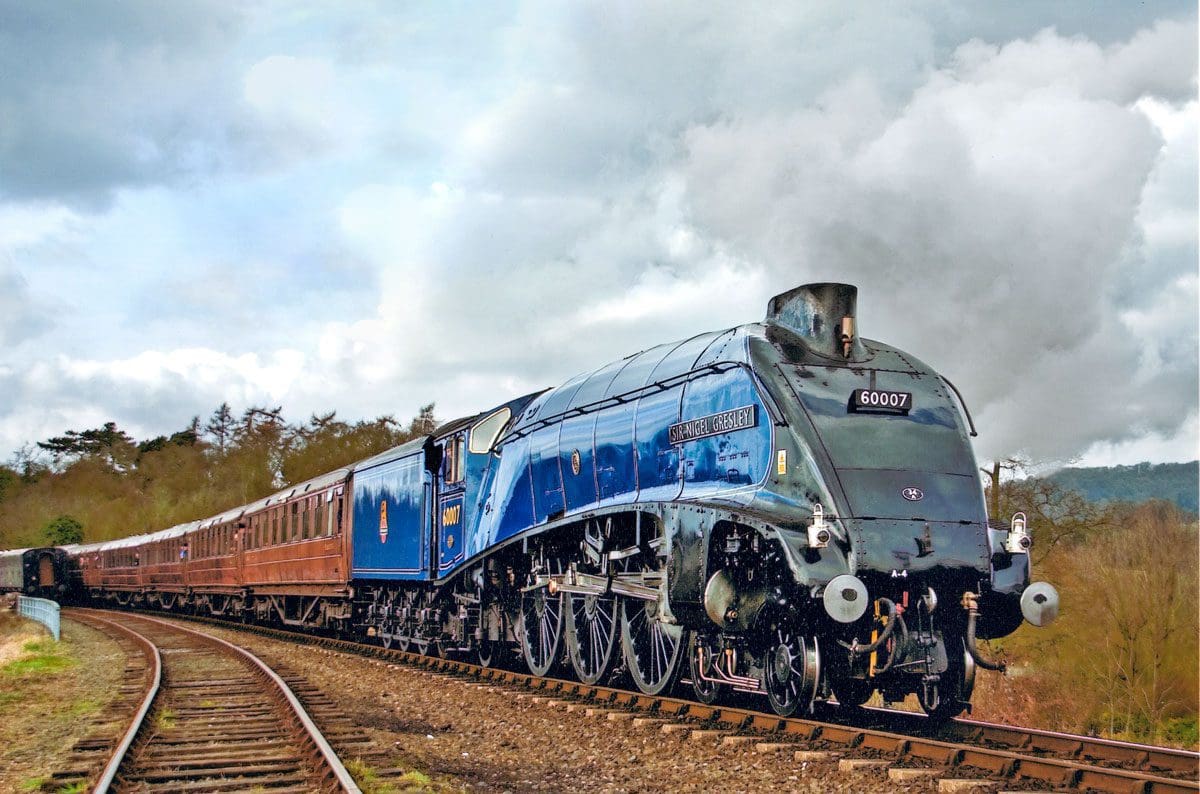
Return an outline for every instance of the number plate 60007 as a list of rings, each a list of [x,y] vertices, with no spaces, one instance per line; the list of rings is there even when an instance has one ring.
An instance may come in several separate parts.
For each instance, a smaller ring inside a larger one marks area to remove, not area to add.
[[[851,397],[850,404],[851,410],[858,412],[882,412],[907,414],[911,408],[912,400],[912,394],[907,392],[900,392],[869,389],[855,389]]]

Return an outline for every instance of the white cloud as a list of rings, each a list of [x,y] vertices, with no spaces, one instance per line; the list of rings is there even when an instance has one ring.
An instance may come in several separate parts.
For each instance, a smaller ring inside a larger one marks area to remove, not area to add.
[[[13,258],[17,250],[27,248],[50,238],[59,238],[72,232],[81,223],[78,214],[63,206],[55,204],[11,205],[7,206],[0,204],[0,257]]]
[[[1149,433],[1141,436],[1120,441],[1100,441],[1089,446],[1072,465],[1082,467],[1124,465],[1145,461],[1160,462],[1190,462],[1200,458],[1200,423],[1194,408],[1190,413],[1186,413],[1184,421],[1173,434]]]
[[[344,95],[345,86],[339,85],[338,74],[330,60],[317,58],[273,55],[255,63],[247,70],[243,80],[243,97],[267,127],[282,131],[289,138],[308,140],[314,145],[331,145],[338,136],[354,131],[360,115]]]

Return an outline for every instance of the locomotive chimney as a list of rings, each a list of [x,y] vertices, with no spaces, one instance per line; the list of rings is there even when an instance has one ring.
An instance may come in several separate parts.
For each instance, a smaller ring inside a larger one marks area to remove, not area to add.
[[[836,283],[817,283],[804,285],[773,297],[769,302],[766,322],[799,337],[812,352],[825,357],[846,360],[862,359],[864,353],[857,329],[856,316],[857,288],[852,285]]]

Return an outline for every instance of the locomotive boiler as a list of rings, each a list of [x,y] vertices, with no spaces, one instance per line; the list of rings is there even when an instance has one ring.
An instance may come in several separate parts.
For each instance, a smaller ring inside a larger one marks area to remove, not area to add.
[[[961,402],[951,384],[914,356],[859,335],[854,286],[812,283],[772,298],[764,321],[661,345],[443,427],[423,438],[211,519],[143,537],[80,548],[84,587],[93,597],[202,611],[358,636],[427,653],[470,655],[483,664],[518,663],[537,674],[568,671],[588,684],[619,676],[646,693],[660,693],[684,680],[705,703],[734,691],[762,695],[778,714],[789,715],[831,695],[841,704],[860,705],[876,690],[892,701],[914,692],[929,715],[945,719],[968,707],[977,666],[1000,667],[979,651],[976,640],[1008,635],[1025,619],[1042,626],[1057,614],[1057,595],[1050,585],[1032,582],[1025,517],[989,522]]]

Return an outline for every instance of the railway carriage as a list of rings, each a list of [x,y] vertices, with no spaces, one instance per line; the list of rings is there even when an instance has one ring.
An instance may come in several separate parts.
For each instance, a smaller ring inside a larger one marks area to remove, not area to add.
[[[254,612],[257,619],[285,624],[348,628],[351,591],[347,560],[350,535],[344,507],[348,470],[340,469],[279,492],[267,499],[251,505],[238,515],[228,514],[227,519],[234,531],[233,548],[238,550],[237,581],[244,594],[243,605]]]
[[[538,675],[566,669],[590,684],[621,670],[645,693],[662,693],[686,676],[696,697],[709,703],[730,690],[761,694],[780,715],[808,709],[819,696],[857,705],[877,690],[893,700],[915,691],[927,713],[945,719],[968,706],[977,666],[999,667],[976,648],[976,638],[1005,636],[1024,619],[1041,626],[1056,615],[1057,595],[1049,584],[1031,584],[1028,531],[1020,514],[1006,525],[988,517],[968,434],[969,415],[950,382],[911,355],[858,335],[855,287],[817,283],[772,298],[765,321],[659,346],[440,428],[410,443],[202,522],[77,552],[91,594],[352,634],[429,653],[471,654],[484,664],[517,660]]]
[[[13,592],[23,595],[57,600],[62,598],[69,588],[69,555],[64,549],[55,547],[41,547],[0,551],[0,592]]]

